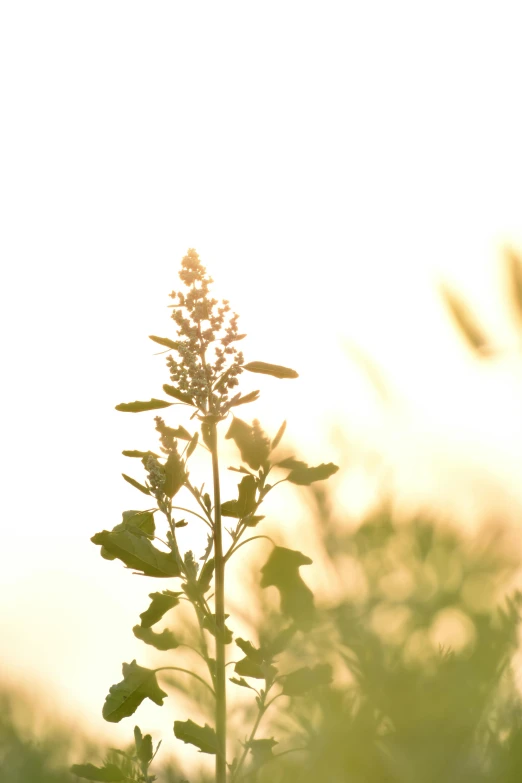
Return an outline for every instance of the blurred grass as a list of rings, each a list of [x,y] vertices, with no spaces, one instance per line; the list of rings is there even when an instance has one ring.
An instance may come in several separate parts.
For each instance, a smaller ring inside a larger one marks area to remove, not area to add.
[[[279,740],[245,780],[252,781],[382,783],[512,783],[522,780],[522,704],[511,662],[518,647],[520,595],[513,587],[520,564],[501,525],[468,537],[438,520],[420,517],[400,521],[387,503],[349,532],[338,521],[327,494],[315,491],[308,497],[321,537],[329,573],[343,586],[340,599],[320,602],[319,623],[309,635],[297,636],[291,648],[280,659],[280,672],[323,661],[334,666],[334,683],[300,697],[284,697],[264,720],[258,738]],[[32,718],[42,706],[17,692],[4,690],[0,698],[0,782],[5,783],[72,783],[75,779],[67,770],[71,761],[90,760],[97,764],[105,754],[57,723],[37,733]],[[255,644],[282,622],[270,607],[270,595],[258,588],[251,597],[253,617],[256,604],[263,621],[252,626],[251,639]],[[249,707],[238,707],[233,723],[239,740],[243,740],[252,714]],[[173,768],[162,767],[161,752],[152,770],[163,783],[175,783],[183,777]],[[176,740],[167,736],[163,742],[171,751]],[[204,778],[184,773],[192,783]],[[109,752],[110,759],[118,763],[118,756]],[[129,722],[129,741],[134,723]]]

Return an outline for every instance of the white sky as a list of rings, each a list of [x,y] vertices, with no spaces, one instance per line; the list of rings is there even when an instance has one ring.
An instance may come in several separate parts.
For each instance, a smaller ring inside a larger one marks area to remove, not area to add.
[[[288,417],[290,438],[319,461],[332,459],[329,430],[341,414],[347,442],[381,450],[395,462],[397,487],[413,499],[430,499],[443,489],[449,508],[466,514],[491,498],[503,508],[520,494],[517,480],[522,448],[521,365],[514,355],[484,369],[466,356],[437,297],[436,282],[445,278],[463,291],[501,344],[516,346],[502,289],[501,250],[506,242],[522,249],[522,150],[520,5],[507,2],[138,3],[137,2],[4,2],[0,7],[0,249],[3,262],[0,319],[4,380],[1,412],[3,495],[1,570],[3,657],[15,679],[41,678],[81,709],[85,720],[110,739],[128,735],[132,727],[104,725],[99,712],[109,684],[120,679],[120,661],[148,655],[129,631],[154,588],[100,558],[89,538],[97,530],[113,526],[140,498],[118,478],[125,466],[120,449],[152,446],[152,416],[127,417],[113,411],[117,402],[158,396],[168,373],[146,335],[169,333],[168,293],[177,285],[177,267],[188,247],[196,247],[223,295],[240,311],[247,357],[293,365],[302,375],[297,382],[258,381],[264,396],[253,412],[273,430]],[[383,370],[401,401],[392,414],[381,411],[359,370],[342,351],[343,337],[361,347]],[[161,711],[152,706],[141,712],[153,723]]]

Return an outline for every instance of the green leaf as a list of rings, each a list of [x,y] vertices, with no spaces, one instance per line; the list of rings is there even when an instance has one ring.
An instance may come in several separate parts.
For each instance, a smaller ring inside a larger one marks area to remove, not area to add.
[[[232,677],[234,678],[229,678],[229,681],[239,686],[240,686],[253,690],[255,690],[252,686],[248,684],[244,678],[238,678]]]
[[[253,762],[256,767],[257,768],[268,762],[274,758],[273,747],[279,743],[273,738],[268,739],[255,739],[248,741],[244,746],[249,749],[253,757]]]
[[[155,532],[155,527],[154,516],[152,512],[143,512],[132,510],[123,512],[122,517],[123,521],[114,527],[111,532],[119,532],[128,530],[138,536],[143,535],[153,537]],[[100,553],[103,558],[109,560],[113,560],[117,557],[102,546]]]
[[[154,754],[153,751],[152,738],[150,734],[147,734],[143,737],[140,727],[136,726],[134,732],[136,751],[137,758],[141,762],[142,766],[146,769],[152,760]]]
[[[314,621],[315,613],[313,594],[301,578],[298,568],[303,565],[311,564],[312,560],[298,551],[275,546],[268,560],[261,570],[262,576],[261,587],[275,586],[280,591],[281,605],[281,611],[294,620],[297,627],[303,630],[309,629]]]
[[[179,597],[184,593],[180,592],[175,592],[168,590],[160,592],[155,592],[148,594],[152,600],[150,605],[147,610],[140,614],[142,628],[149,628],[156,623],[171,609],[179,604]]]
[[[131,403],[123,403],[115,406],[115,410],[126,412],[140,412],[149,411],[169,407],[174,403],[172,403],[154,398],[148,401],[135,401]]]
[[[199,434],[196,430],[191,440],[187,449],[187,459],[190,457],[196,448],[198,442]]]
[[[123,450],[122,453],[124,456],[134,458],[142,458],[140,459],[146,458],[149,456],[153,456],[157,458],[160,456],[150,451],[144,452],[136,450]]]
[[[295,467],[287,477],[287,480],[294,484],[307,486],[316,481],[325,480],[338,471],[339,467],[331,463],[326,464],[324,463],[315,467]]]
[[[207,614],[203,620],[202,626],[207,630],[215,637],[217,638],[218,632],[216,621],[215,614]],[[231,643],[233,639],[233,633],[225,624],[224,629],[224,645]],[[225,619],[230,616],[226,613]]]
[[[242,519],[250,514],[255,510],[256,504],[256,492],[257,486],[255,478],[251,475],[248,475],[243,478],[238,486],[238,499],[226,502],[221,505],[221,515],[235,518]]]
[[[231,400],[228,406],[230,408],[256,401],[259,397],[260,392],[261,391],[257,390],[242,396],[239,395]]]
[[[154,536],[155,532],[155,528],[154,513],[147,511],[141,511],[131,510],[129,511],[124,511],[122,515],[123,521],[114,528],[113,527],[113,532],[129,529],[136,534],[140,534],[150,536]]]
[[[267,647],[270,656],[275,656],[279,654],[288,647],[289,644],[297,630],[297,626],[293,624],[279,633],[277,634]]]
[[[452,291],[444,284],[441,288],[441,292],[450,313],[455,323],[471,348],[481,356],[490,355],[494,353],[489,340],[473,315],[465,303]]]
[[[257,679],[265,679],[265,674],[260,664],[256,663],[247,656],[236,663],[234,669],[235,672],[240,675]]]
[[[254,647],[250,641],[245,640],[241,638],[237,638],[235,641],[237,645],[242,651],[245,655],[253,661],[259,664],[263,663],[264,659],[264,653],[259,649]]]
[[[291,696],[301,695],[318,686],[330,684],[332,680],[332,667],[328,664],[317,664],[314,668],[306,667],[301,668],[290,674],[285,677],[283,687],[282,694]]]
[[[304,468],[308,468],[308,466],[305,462],[298,460],[293,457],[289,457],[275,464],[275,466],[285,468],[291,469]]]
[[[286,423],[287,425],[286,419],[282,424],[273,440],[271,444],[271,450],[274,450],[279,444],[283,436],[286,429]]]
[[[179,427],[175,428],[171,428],[174,436],[175,437],[183,440],[190,441],[194,438],[184,427],[180,425]]]
[[[269,665],[267,661],[263,650],[253,646],[251,642],[238,637],[235,641],[246,657],[235,664],[235,672],[241,675],[258,679],[266,679],[276,672],[275,668]]]
[[[170,338],[164,338],[152,335],[149,335],[149,339],[163,346],[174,350],[178,350],[179,343],[169,339]]]
[[[103,768],[96,767],[90,764],[72,765],[71,772],[77,776],[92,781],[97,781],[103,783],[119,783],[127,778],[125,775],[115,764],[105,764]]]
[[[210,449],[212,448],[211,427],[207,422],[203,422],[201,426],[201,431],[204,444]]]
[[[161,633],[156,633],[150,628],[144,627],[140,625],[133,626],[133,634],[139,639],[161,651],[165,651],[177,648],[180,643],[171,631],[165,628]]]
[[[145,698],[149,698],[159,706],[163,706],[163,700],[168,694],[161,690],[157,682],[155,671],[137,665],[134,659],[130,664],[124,663],[122,667],[124,680],[110,687],[102,712],[103,718],[109,722],[118,722],[123,718],[132,715]]]
[[[139,490],[143,493],[147,495],[151,494],[149,489],[134,479],[125,474],[122,474],[124,480]]]
[[[130,530],[115,532],[105,530],[91,537],[92,542],[105,548],[107,553],[119,559],[129,568],[142,572],[142,575],[165,578],[181,576],[179,567],[171,553],[165,553],[155,548],[148,538],[136,534]]]
[[[254,527],[261,521],[266,517],[263,515],[255,515],[253,516],[249,516],[242,519],[243,524],[247,527]]]
[[[299,377],[297,372],[289,368],[282,366],[259,361],[251,362],[243,366],[243,368],[251,372],[269,375],[280,379],[289,378],[295,378]]]
[[[206,724],[202,727],[196,724],[191,720],[186,721],[174,721],[174,733],[176,737],[186,743],[196,746],[201,752],[211,754],[216,754],[218,750],[218,745],[215,730]]]
[[[256,419],[251,426],[239,418],[234,417],[227,433],[224,439],[233,439],[240,450],[242,460],[248,464],[252,469],[257,470],[266,464],[270,453],[270,442]]]
[[[191,397],[187,394],[179,390],[173,386],[168,384],[164,384],[162,388],[165,393],[186,404],[193,405],[193,401]]]
[[[169,455],[164,466],[165,476],[165,481],[162,487],[162,490],[167,497],[172,498],[183,486],[187,477],[186,474],[183,462],[178,453],[174,452]]]
[[[215,564],[214,558],[210,558],[205,564],[202,569],[198,579],[198,587],[202,596],[210,589],[211,580],[213,575]]]

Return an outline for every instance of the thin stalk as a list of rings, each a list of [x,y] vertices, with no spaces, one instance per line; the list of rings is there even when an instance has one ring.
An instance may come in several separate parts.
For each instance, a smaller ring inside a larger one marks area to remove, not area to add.
[[[215,693],[212,687],[201,677],[197,674],[191,671],[184,668],[170,666],[166,666],[153,670],[156,672],[164,671],[166,670],[179,671],[190,675],[199,681],[215,696]]]
[[[258,704],[259,711],[251,731],[249,738],[245,744],[243,752],[235,769],[232,780],[235,781],[238,777],[240,771],[245,761],[249,751],[249,743],[251,743],[255,737],[259,725],[267,709],[265,701],[268,691],[267,691],[260,700]]]
[[[226,783],[227,770],[226,763],[226,744],[227,732],[226,709],[226,683],[224,631],[225,625],[225,609],[224,605],[225,587],[225,564],[223,552],[220,492],[220,482],[217,437],[217,424],[213,420],[210,426],[210,435],[212,459],[214,498],[214,547],[215,569],[215,611],[216,633],[216,674],[215,683],[216,705],[216,732],[218,751],[216,755],[216,783]]]
[[[252,541],[259,539],[265,539],[270,541],[275,548],[276,545],[272,538],[268,536],[264,535],[257,535],[245,540],[238,544],[230,547],[225,556],[225,563],[229,559],[231,555],[244,545]]]

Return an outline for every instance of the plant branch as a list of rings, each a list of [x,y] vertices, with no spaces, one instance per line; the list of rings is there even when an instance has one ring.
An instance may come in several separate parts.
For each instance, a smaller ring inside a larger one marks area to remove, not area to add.
[[[266,539],[270,541],[275,548],[276,544],[270,536],[264,535],[257,535],[243,541],[236,546],[235,544],[231,545],[224,558],[226,563],[231,556],[235,552],[242,546],[248,543],[257,539]]]
[[[180,510],[185,512],[190,513],[202,520],[205,524],[211,528],[211,525],[208,520],[192,510],[184,507],[172,506],[173,511],[174,510]]]
[[[216,694],[213,688],[201,677],[195,673],[185,668],[168,666],[166,667],[161,667],[153,671],[157,672],[167,670],[171,670],[183,672],[189,674],[193,677],[200,681],[204,686],[210,690],[214,697],[216,697]]]

